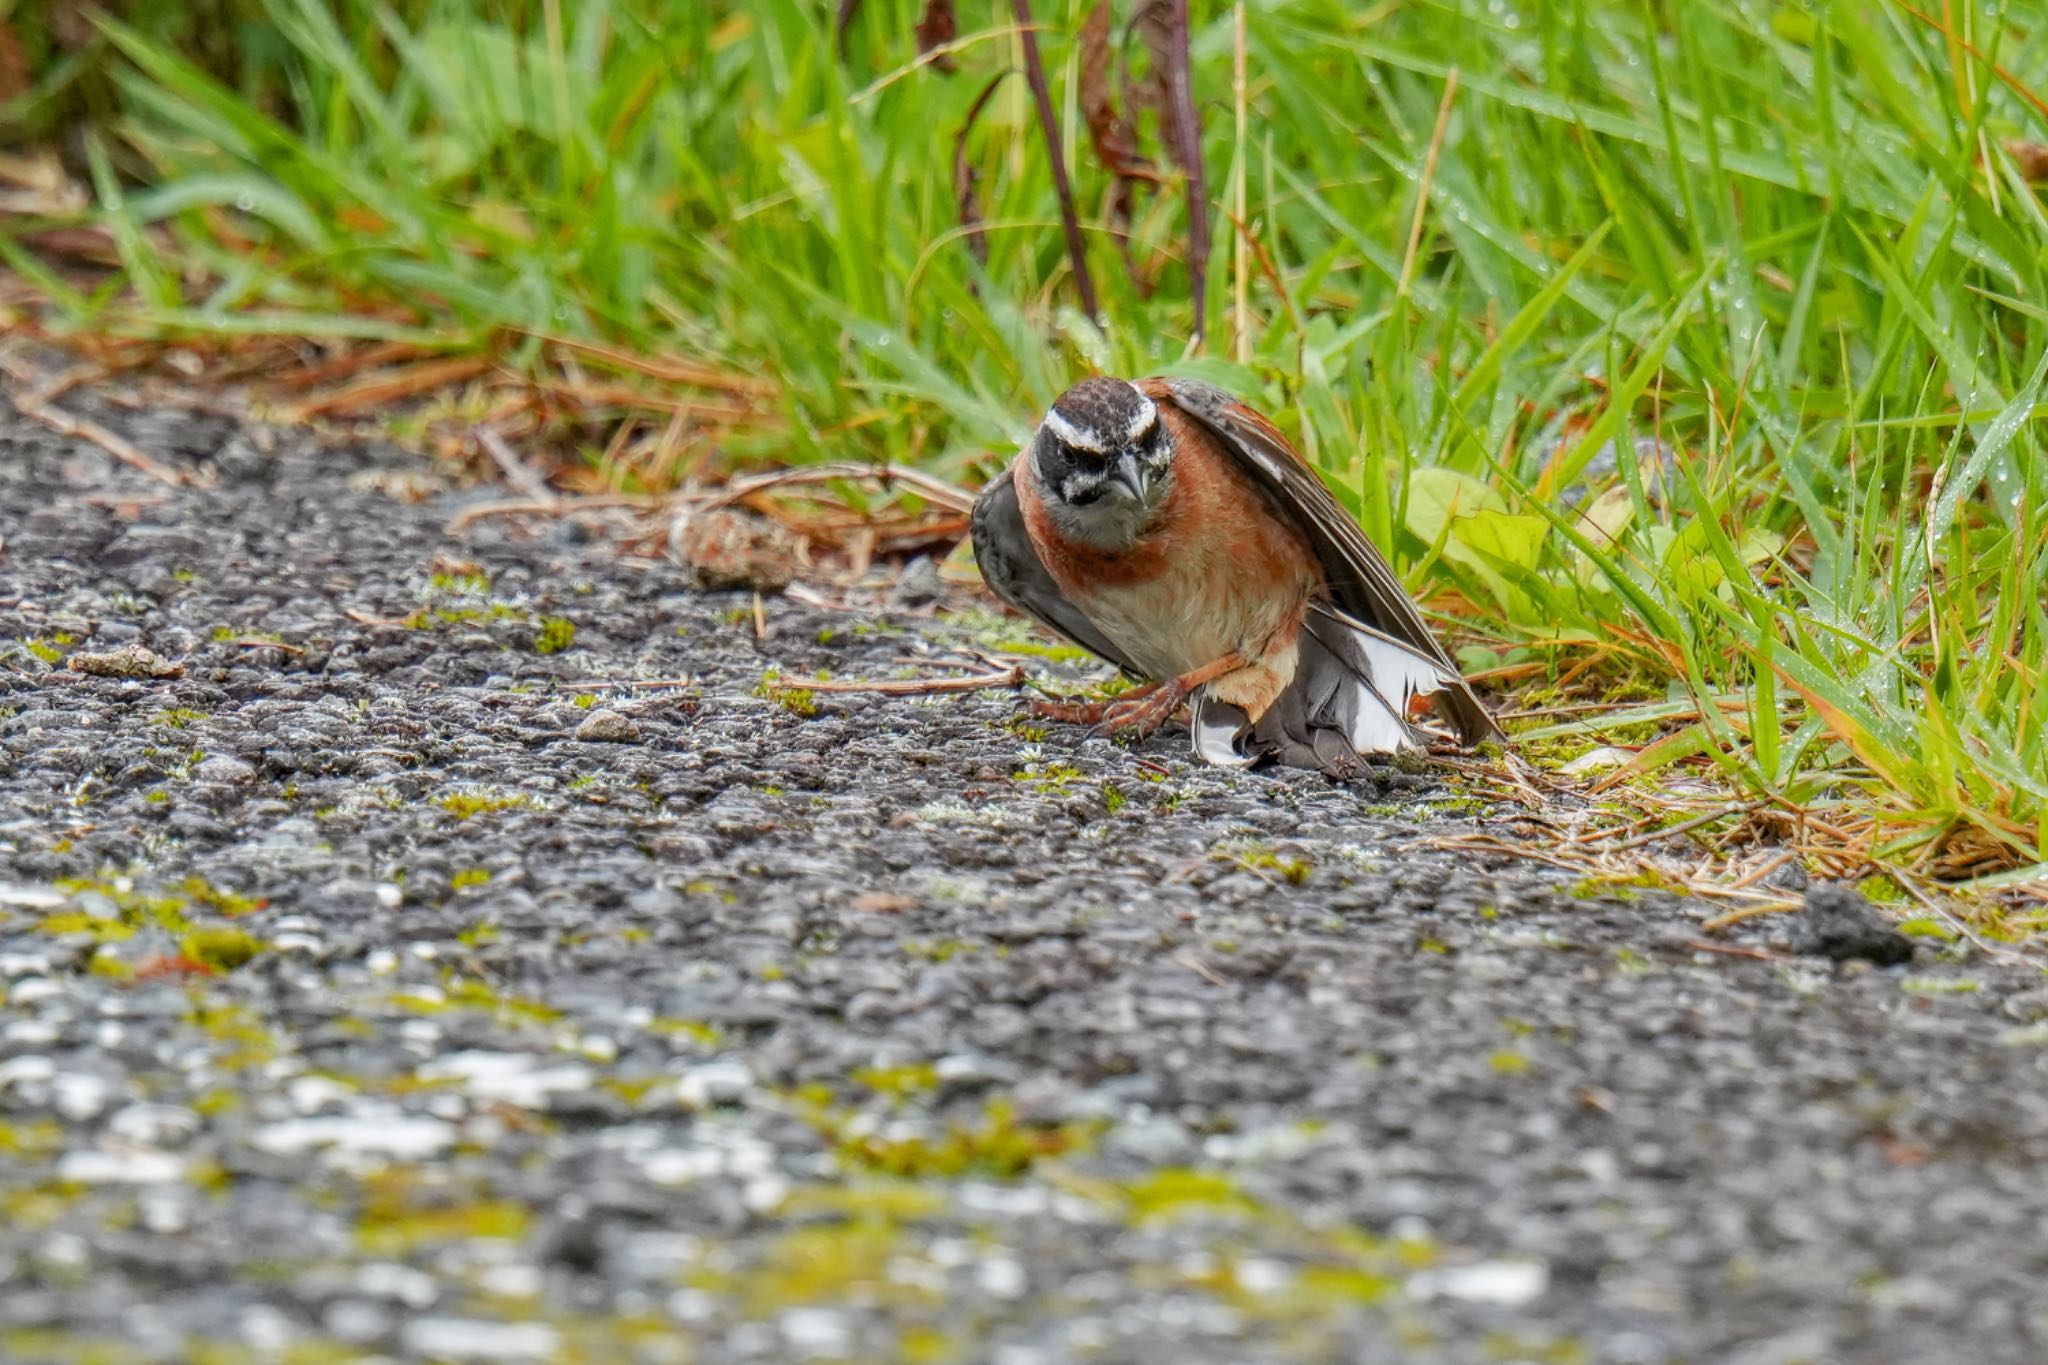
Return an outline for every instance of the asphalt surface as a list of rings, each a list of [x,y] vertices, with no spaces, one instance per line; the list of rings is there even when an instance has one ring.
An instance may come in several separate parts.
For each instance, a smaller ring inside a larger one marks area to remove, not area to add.
[[[1896,966],[1697,952],[1702,905],[1427,845],[1503,819],[1433,777],[1384,772],[1360,786],[1192,768],[1175,733],[1133,751],[1019,724],[1008,694],[922,699],[757,696],[764,673],[887,676],[901,659],[1023,627],[903,605],[848,617],[771,599],[758,638],[749,597],[701,593],[573,524],[446,526],[481,490],[427,489],[403,456],[170,412],[129,413],[76,393],[64,399],[214,487],[170,489],[0,409],[0,1359],[43,1360],[1134,1361],[2013,1362],[2048,1359],[2048,997],[2036,972],[1933,944]],[[184,667],[182,678],[89,676],[138,666],[130,644]],[[1764,923],[1735,944],[1799,943]]]

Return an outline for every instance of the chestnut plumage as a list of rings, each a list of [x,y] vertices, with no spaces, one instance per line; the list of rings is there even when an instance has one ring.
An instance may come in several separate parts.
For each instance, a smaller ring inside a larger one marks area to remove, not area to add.
[[[1188,702],[1196,752],[1211,763],[1240,764],[1268,759],[1339,774],[1355,769],[1359,755],[1418,747],[1409,704],[1425,696],[1469,744],[1501,734],[1380,554],[1317,476],[1266,419],[1215,387],[1184,379],[1125,380],[1099,377],[1081,381],[1059,398],[1010,469],[991,483],[973,509],[972,536],[983,577],[1002,599],[1147,684],[1122,700],[1095,706],[1040,706],[1048,714],[1147,733]]]

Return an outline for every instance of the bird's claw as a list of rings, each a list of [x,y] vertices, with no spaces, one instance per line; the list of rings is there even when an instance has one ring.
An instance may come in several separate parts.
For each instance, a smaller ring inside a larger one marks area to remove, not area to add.
[[[1145,684],[1112,698],[1095,701],[1030,700],[1025,708],[1033,716],[1062,723],[1101,726],[1135,702],[1148,697],[1158,689],[1155,684]]]
[[[1142,696],[1117,698],[1108,705],[1089,733],[1090,737],[1101,738],[1127,734],[1139,741],[1147,739],[1171,719],[1187,699],[1190,689],[1176,682],[1155,688]]]

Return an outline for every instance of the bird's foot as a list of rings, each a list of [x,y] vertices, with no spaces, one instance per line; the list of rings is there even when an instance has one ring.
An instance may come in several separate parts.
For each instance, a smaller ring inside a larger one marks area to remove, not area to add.
[[[1146,683],[1133,688],[1115,697],[1095,702],[1036,700],[1027,702],[1027,711],[1034,716],[1063,723],[1100,726],[1121,709],[1150,695],[1158,689],[1158,684]]]
[[[1147,691],[1145,695],[1120,697],[1108,707],[1089,732],[1091,737],[1108,737],[1127,735],[1138,742],[1148,738],[1171,719],[1187,700],[1191,690],[1177,678]]]
[[[1151,736],[1177,713],[1197,688],[1244,666],[1245,661],[1239,653],[1233,651],[1209,664],[1146,689],[1144,695],[1128,694],[1114,700],[1090,733],[1096,737],[1126,735],[1141,741]]]

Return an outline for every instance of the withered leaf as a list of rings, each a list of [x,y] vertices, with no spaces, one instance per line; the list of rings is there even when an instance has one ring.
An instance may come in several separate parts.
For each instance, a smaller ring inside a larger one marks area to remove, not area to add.
[[[923,55],[953,41],[959,35],[954,0],[927,0],[915,30],[919,54]],[[934,58],[932,65],[942,72],[950,73],[956,69],[956,64],[948,54]]]
[[[2012,139],[2004,144],[2006,150],[2013,158],[2023,177],[2031,183],[2048,182],[2048,144]]]
[[[1151,92],[1158,105],[1169,156],[1184,172],[1189,231],[1187,250],[1195,340],[1199,343],[1204,334],[1207,266],[1211,246],[1208,197],[1202,159],[1200,125],[1193,93],[1189,45],[1190,33],[1187,0],[1151,0],[1137,17],[1137,28],[1149,52],[1152,66]]]
[[[1121,179],[1152,178],[1157,174],[1151,161],[1140,153],[1134,129],[1118,109],[1111,79],[1114,67],[1110,41],[1112,14],[1111,0],[1099,0],[1083,24],[1079,35],[1080,69],[1080,107],[1101,166]]]

